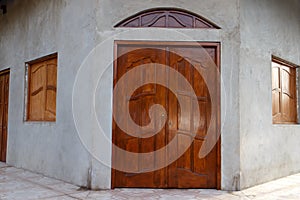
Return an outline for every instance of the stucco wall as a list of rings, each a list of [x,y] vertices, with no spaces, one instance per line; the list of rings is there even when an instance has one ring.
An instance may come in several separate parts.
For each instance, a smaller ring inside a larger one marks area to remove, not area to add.
[[[279,0],[241,0],[241,54],[240,77],[240,113],[241,121],[240,125],[241,139],[241,188],[248,187],[300,171],[300,125],[272,125],[272,118],[271,67],[271,54],[299,65],[300,63],[300,2],[296,0],[283,1]]]
[[[95,20],[92,19],[92,14],[95,7],[96,1],[92,1],[88,4],[81,0],[63,1],[51,0],[53,1],[27,1],[9,1],[8,10],[7,14],[0,17],[0,25],[1,29],[0,40],[0,69],[11,68],[10,79],[9,113],[8,138],[8,147],[7,162],[8,164],[27,169],[70,182],[85,186],[87,185],[89,169],[91,167],[90,160],[90,156],[81,144],[76,132],[72,115],[72,91],[75,75],[83,59],[94,45],[95,31]],[[56,123],[36,123],[24,122],[24,102],[25,62],[47,55],[54,52],[58,52],[57,111]]]
[[[223,85],[221,92],[221,124],[222,142],[221,159],[222,189],[229,190],[239,189],[240,168],[239,123],[239,56],[240,37],[239,30],[239,0],[209,0],[195,1],[173,0],[146,0],[142,1],[130,0],[101,0],[97,1],[63,0],[36,1],[32,0],[16,1],[8,9],[8,13],[0,18],[1,33],[0,38],[1,42],[0,69],[11,67],[9,119],[8,164],[28,169],[77,184],[94,188],[110,188],[111,174],[110,168],[89,155],[79,139],[73,119],[73,113],[81,126],[77,127],[80,131],[86,133],[88,145],[92,146],[91,153],[98,155],[109,164],[111,156],[111,147],[98,132],[97,123],[94,117],[94,107],[90,102],[101,72],[105,73],[99,97],[100,100],[98,117],[104,125],[105,136],[111,139],[112,93],[112,66],[114,47],[114,40],[143,40],[166,41],[200,41],[221,42],[221,70]],[[48,54],[53,52],[58,52],[58,80],[57,103],[57,116],[56,123],[28,123],[23,121],[24,111],[24,102],[25,62]],[[209,19],[222,28],[218,30],[187,30],[143,29],[137,30],[112,28],[116,23],[127,17],[143,10],[156,7],[173,7],[186,9]],[[84,105],[74,114],[72,110],[72,92],[75,83],[81,83],[75,91],[83,100],[73,99],[77,103]],[[86,57],[89,68],[80,67]],[[76,77],[78,71],[81,78]],[[94,47],[98,47],[90,53]],[[99,53],[97,49],[102,49]]]
[[[91,72],[101,71],[99,67],[104,69],[114,58],[113,53],[113,44],[114,40],[173,41],[202,41],[221,42],[221,72],[223,82],[221,104],[222,109],[221,113],[222,123],[222,156],[221,170],[222,178],[222,189],[229,190],[234,190],[239,189],[239,152],[239,119],[238,88],[239,44],[239,5],[238,1],[229,1],[207,0],[199,2],[192,1],[188,3],[185,1],[172,0],[166,1],[142,1],[126,0],[126,2],[119,0],[101,1],[97,11],[97,42],[101,43],[99,49],[100,55],[90,59],[92,63],[98,63],[94,68]],[[203,16],[217,24],[221,29],[217,30],[165,29],[149,28],[145,29],[119,28],[112,28],[118,22],[138,12],[155,7],[172,7],[185,9]],[[111,101],[112,95],[109,93],[99,94],[99,99],[104,99],[102,108],[103,112],[99,116],[104,125],[104,129],[109,131],[107,136],[111,138]],[[106,179],[106,182],[95,177],[105,177],[110,171],[98,162],[94,162],[93,167],[93,184],[95,188],[100,188],[107,187],[110,183],[110,177]],[[105,137],[97,136],[94,132],[95,138],[99,137],[99,139],[93,139],[94,143],[94,154],[98,155],[108,153],[110,156],[110,146],[104,148],[105,144],[101,144],[102,148],[97,148],[99,141],[103,141]],[[104,80],[106,86],[112,87],[112,67],[109,67]],[[86,116],[82,116],[82,121],[88,122]],[[101,64],[98,59],[100,59],[104,60]]]

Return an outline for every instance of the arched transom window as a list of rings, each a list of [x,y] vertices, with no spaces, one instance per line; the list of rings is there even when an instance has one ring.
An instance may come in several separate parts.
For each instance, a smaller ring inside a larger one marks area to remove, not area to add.
[[[161,8],[160,9],[150,10],[143,11],[125,19],[117,24],[115,27],[150,27],[171,28],[200,28],[215,29],[219,29],[220,27],[203,17],[191,12],[179,9]]]

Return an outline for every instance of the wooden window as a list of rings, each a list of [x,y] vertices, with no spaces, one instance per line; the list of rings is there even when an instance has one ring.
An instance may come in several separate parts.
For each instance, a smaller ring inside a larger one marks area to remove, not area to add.
[[[28,121],[56,121],[56,99],[57,77],[57,56],[52,56],[48,58],[29,63],[28,70],[28,97],[27,118]]]
[[[297,124],[297,103],[296,80],[296,67],[298,66],[289,63],[280,59],[273,57],[272,62],[272,108],[273,124]]]
[[[195,28],[216,29],[220,29],[220,27],[208,20],[201,16],[191,12],[184,10],[180,9],[162,8],[152,9],[143,11],[127,18],[118,23],[115,27],[135,27],[133,28],[142,27],[149,27],[170,28]]]

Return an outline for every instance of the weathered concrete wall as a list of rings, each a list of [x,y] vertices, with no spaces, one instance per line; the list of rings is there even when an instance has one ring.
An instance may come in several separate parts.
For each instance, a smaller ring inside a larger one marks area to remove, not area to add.
[[[111,147],[103,136],[99,135],[93,105],[89,101],[93,96],[96,84],[102,71],[106,70],[99,96],[101,100],[98,117],[102,122],[106,138],[111,138],[112,94],[112,66],[114,47],[114,40],[142,40],[165,41],[202,41],[221,42],[221,70],[223,85],[221,91],[222,145],[222,189],[229,190],[239,189],[240,168],[239,105],[239,49],[240,45],[239,22],[239,0],[207,0],[197,1],[171,0],[145,0],[141,1],[131,0],[98,0],[91,1],[69,0],[58,0],[40,1],[29,0],[25,1],[16,1],[15,6],[11,6],[6,15],[0,18],[1,35],[0,62],[1,69],[11,67],[11,78],[9,116],[9,136],[8,163],[20,167],[35,171],[80,185],[96,188],[110,188],[111,180],[111,172],[110,168],[90,156],[80,142],[73,119],[72,106],[72,92],[74,84],[81,83],[75,91],[84,98],[83,102],[75,100],[75,104],[79,102],[85,104],[78,111],[76,128],[87,134],[80,139],[86,139],[86,145],[92,147],[90,151],[93,155],[100,156],[106,164],[110,164],[111,154]],[[53,52],[58,52],[59,57],[58,68],[57,115],[56,123],[29,123],[23,121],[24,111],[24,102],[25,62]],[[134,29],[120,29],[112,27],[119,21],[138,12],[155,7],[170,7],[181,8],[191,11],[209,19],[221,27],[221,30],[198,30]],[[88,68],[79,67],[87,56]],[[99,44],[101,50],[88,53]],[[84,78],[85,82],[76,76],[77,72]]]
[[[221,42],[222,47],[221,62],[221,70],[224,86],[222,89],[222,153],[222,188],[228,190],[239,189],[239,150],[239,111],[238,88],[239,44],[239,2],[236,0],[225,1],[213,0],[204,0],[200,2],[194,1],[187,2],[182,0],[155,1],[147,0],[143,1],[129,0],[124,1],[120,0],[102,0],[97,8],[97,31],[98,35],[97,40],[98,43],[106,41],[100,45],[107,51],[101,53],[101,59],[111,61],[114,59],[113,54],[113,40],[136,40],[159,41],[204,41]],[[219,30],[185,30],[175,29],[169,30],[153,28],[141,29],[112,28],[118,22],[138,12],[155,7],[172,7],[185,9],[198,14],[212,21],[222,28]],[[107,109],[106,114],[99,118],[108,126],[103,127],[111,133],[111,110]],[[93,166],[93,175],[102,174],[101,177],[109,173],[109,169],[101,167],[97,161]],[[106,98],[103,102],[108,104],[104,108],[110,108],[112,95],[105,93],[100,99]],[[108,186],[110,182],[105,183],[98,179],[93,179],[93,186],[98,187]],[[95,154],[99,154],[105,152],[110,154],[110,148],[105,150],[101,149],[95,150]],[[112,87],[112,78],[107,78],[106,85]],[[112,68],[109,68],[108,76],[112,74]],[[104,63],[100,67],[106,67]]]
[[[271,54],[300,65],[300,53],[299,49],[300,45],[300,2],[296,0],[280,1],[282,0],[241,0],[241,44],[240,87],[240,113],[241,121],[240,125],[241,139],[241,188],[249,187],[264,182],[300,171],[300,125],[272,125],[272,119],[271,67]]]
[[[85,2],[80,0],[55,0],[47,1],[24,0],[20,1],[14,1],[9,5],[7,14],[0,17],[0,25],[1,29],[0,40],[0,65],[1,69],[10,68],[11,70],[9,106],[8,149],[7,163],[12,165],[24,168],[50,176],[80,185],[87,186],[87,179],[89,171],[91,159],[89,155],[82,145],[77,135],[72,116],[72,91],[75,75],[83,59],[94,46],[95,31],[95,20],[91,17],[96,6],[96,1]],[[24,122],[24,102],[25,62],[47,55],[54,52],[58,52],[58,65],[57,118],[55,123],[36,123]]]

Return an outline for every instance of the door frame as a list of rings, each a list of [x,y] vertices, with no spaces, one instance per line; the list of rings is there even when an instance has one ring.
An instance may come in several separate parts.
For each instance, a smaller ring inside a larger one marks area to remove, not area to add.
[[[6,68],[8,69],[4,69],[0,71],[0,76],[7,74],[8,74],[8,88],[7,107],[8,107],[7,110],[7,119],[6,130],[7,128],[6,135],[7,133],[6,140],[6,145],[5,145],[6,147],[5,152],[6,150],[5,161],[4,160],[5,164],[7,160],[8,139],[8,127],[9,119],[8,121],[9,107],[9,94],[10,94],[9,90],[10,86],[9,88],[10,84],[10,68]],[[0,149],[0,154],[3,154],[2,153],[2,149]],[[1,158],[2,155],[1,155],[0,155]]]
[[[216,48],[216,64],[218,68],[219,74],[218,74],[220,82],[217,88],[217,127],[217,131],[219,136],[218,140],[216,144],[217,152],[217,161],[216,165],[217,175],[216,177],[217,181],[217,185],[216,189],[221,190],[221,119],[221,62],[221,42],[212,42],[190,41],[145,41],[123,40],[114,40],[114,52],[113,59],[114,57],[113,66],[113,90],[115,86],[117,81],[117,69],[118,47],[120,45],[138,45],[143,46],[141,45],[154,46],[156,47],[161,46],[169,46],[182,47],[201,46],[206,47],[208,46]],[[111,189],[115,189],[115,182],[116,170],[113,168],[111,168]],[[112,142],[114,143],[116,142],[115,133],[115,129],[116,125],[114,121],[112,115]],[[112,163],[111,166],[115,166],[113,164],[114,160],[113,155],[114,157],[114,151],[112,147],[111,153],[112,151],[111,159]]]

